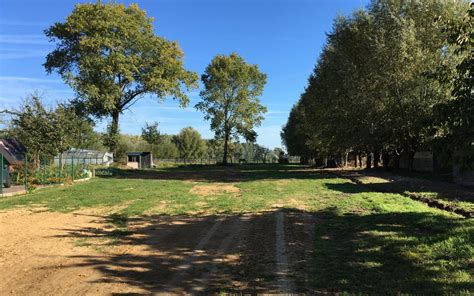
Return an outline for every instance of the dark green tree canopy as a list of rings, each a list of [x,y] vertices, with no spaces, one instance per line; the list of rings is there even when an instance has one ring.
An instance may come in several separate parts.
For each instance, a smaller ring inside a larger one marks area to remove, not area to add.
[[[63,152],[72,147],[81,148],[97,146],[98,137],[93,131],[91,122],[76,115],[73,109],[69,106],[60,103],[56,108],[48,108],[44,106],[38,95],[31,95],[25,102],[22,108],[18,111],[14,112],[11,122],[10,132],[12,136],[17,138],[23,143],[35,160],[46,156],[51,157]]]
[[[182,158],[186,161],[187,160],[200,157],[204,150],[204,143],[199,132],[191,127],[186,127],[181,130],[179,134],[173,137],[173,141],[179,150],[180,156]]]
[[[151,124],[146,123],[144,128],[142,128],[142,138],[153,147],[153,145],[159,144],[161,139],[161,135],[158,128],[159,124],[160,123],[156,122]]]
[[[222,55],[216,56],[207,67],[201,79],[205,89],[200,92],[202,101],[197,104],[196,108],[205,114],[205,119],[211,121],[211,129],[215,132],[216,138],[222,138],[224,141],[224,151],[223,162],[227,164],[227,151],[230,137],[234,137],[242,136],[249,141],[254,141],[257,135],[253,128],[259,126],[264,118],[263,115],[267,110],[260,102],[259,97],[262,95],[264,86],[266,82],[266,74],[261,73],[257,65],[250,65],[246,63],[244,59],[235,53],[233,53],[228,56]]]
[[[455,110],[449,108],[451,99],[450,92],[460,79],[456,77],[456,66],[460,58],[453,43],[447,42],[446,19],[457,19],[466,13],[467,1],[372,0],[366,9],[355,11],[351,16],[341,16],[335,19],[332,30],[328,35],[325,45],[304,92],[290,114],[288,121],[281,134],[289,153],[305,157],[343,155],[350,151],[374,155],[375,160],[382,153],[399,157],[402,153],[409,157],[408,167],[411,167],[414,155],[417,150],[432,146],[433,138],[441,136],[449,127],[449,121],[445,121],[441,130],[436,123],[435,106],[448,111],[444,115],[455,114]],[[444,75],[443,83],[433,77],[433,73],[442,66]],[[468,106],[457,106],[456,110],[469,110]],[[461,115],[455,122],[468,122]],[[459,40],[465,40],[466,35],[457,35]],[[472,90],[472,79],[468,89]],[[456,102],[470,102],[460,100]]]
[[[95,4],[78,4],[64,23],[56,23],[44,32],[56,46],[55,50],[48,54],[44,66],[48,73],[55,71],[76,91],[76,103],[82,104],[90,114],[99,117],[112,117],[110,133],[117,133],[119,114],[132,106],[135,102],[146,94],[154,95],[160,100],[170,96],[179,100],[182,106],[186,106],[189,101],[185,91],[197,85],[197,74],[183,69],[183,53],[176,42],[171,42],[154,34],[152,21],[138,6],[133,4],[128,7],[114,3],[103,4],[99,1]]]
[[[474,25],[474,5],[472,2],[470,6],[460,18],[454,18],[447,16],[440,16],[439,21],[445,25],[444,29],[448,34],[448,42],[455,47],[455,53],[460,59],[455,68],[453,88],[451,93],[452,99],[441,103],[435,106],[437,118],[438,134],[443,135],[438,138],[437,144],[448,151],[444,156],[451,160],[462,168],[470,168],[474,167],[474,97],[473,93],[474,77],[473,71],[474,59],[472,52]],[[446,84],[451,83],[449,68],[444,65],[438,71],[437,75],[439,80]]]

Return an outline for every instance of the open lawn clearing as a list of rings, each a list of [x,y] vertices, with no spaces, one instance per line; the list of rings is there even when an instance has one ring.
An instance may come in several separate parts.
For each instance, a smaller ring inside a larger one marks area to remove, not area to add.
[[[465,293],[472,291],[473,221],[454,214],[436,209],[398,194],[381,193],[363,189],[350,191],[342,190],[345,186],[358,187],[347,179],[335,177],[322,171],[296,166],[243,165],[228,168],[211,166],[175,168],[145,171],[122,171],[115,177],[98,179],[68,187],[50,188],[25,196],[0,200],[0,237],[5,238],[0,241],[1,268],[11,273],[2,273],[0,280],[0,293],[27,294],[38,291],[42,294],[91,294],[174,292],[219,292],[223,291],[270,292],[337,292],[390,294],[401,293],[424,294]],[[209,189],[196,191],[196,186]]]

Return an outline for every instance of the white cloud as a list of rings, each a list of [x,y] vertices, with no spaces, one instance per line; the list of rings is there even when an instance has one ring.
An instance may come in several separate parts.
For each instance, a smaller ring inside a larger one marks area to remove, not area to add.
[[[0,59],[5,60],[15,59],[36,58],[43,58],[49,53],[46,50],[30,49],[8,50],[2,49],[0,52]]]
[[[63,83],[63,81],[58,79],[49,79],[39,78],[29,77],[11,76],[0,76],[0,82],[20,82],[39,83]]]
[[[50,24],[47,23],[37,22],[16,21],[12,20],[0,20],[0,25],[5,26],[31,26],[46,27],[50,25]]]
[[[37,34],[33,35],[20,34],[14,35],[8,35],[0,34],[0,44],[7,44],[28,45],[50,45],[46,36]]]
[[[63,101],[73,97],[74,95],[73,91],[60,80],[53,78],[49,79],[45,78],[30,77],[12,76],[0,76],[0,106],[5,107],[7,106],[15,108],[19,106],[24,98],[33,93],[39,93],[46,103],[53,104],[58,101]]]

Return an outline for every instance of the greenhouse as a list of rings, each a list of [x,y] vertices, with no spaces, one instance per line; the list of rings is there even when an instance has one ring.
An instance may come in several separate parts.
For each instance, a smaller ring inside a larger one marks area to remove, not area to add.
[[[113,163],[113,153],[100,151],[81,149],[72,148],[67,151],[60,154],[54,157],[54,164],[57,165],[83,164],[84,165],[101,165],[108,166]]]

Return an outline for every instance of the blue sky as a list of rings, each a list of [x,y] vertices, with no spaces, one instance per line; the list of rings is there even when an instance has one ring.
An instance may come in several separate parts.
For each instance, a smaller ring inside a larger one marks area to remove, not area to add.
[[[201,74],[211,59],[217,54],[228,54],[234,51],[243,56],[249,63],[258,64],[261,70],[267,74],[267,84],[261,100],[268,109],[264,123],[256,130],[259,134],[258,143],[271,148],[281,146],[280,131],[292,106],[298,99],[304,88],[324,43],[326,35],[331,29],[333,18],[339,14],[347,14],[366,5],[368,1],[356,0],[235,0],[149,0],[145,1],[116,1],[120,3],[136,3],[155,19],[154,26],[156,34],[178,42],[184,51],[186,68]],[[26,96],[34,91],[39,92],[47,104],[52,105],[56,102],[68,100],[74,96],[73,91],[56,75],[47,75],[42,65],[48,52],[54,48],[43,34],[43,30],[55,22],[63,22],[78,1],[51,0],[35,1],[0,0],[0,109],[18,107]],[[182,127],[191,126],[199,130],[205,138],[212,138],[213,134],[209,129],[209,125],[193,107],[199,100],[199,90],[190,93],[191,105],[183,110],[171,98],[160,104],[153,98],[145,97],[122,115],[120,123],[121,132],[138,135],[146,122],[159,121],[161,131],[165,133],[177,133]],[[102,132],[108,121],[98,122],[96,129]]]

